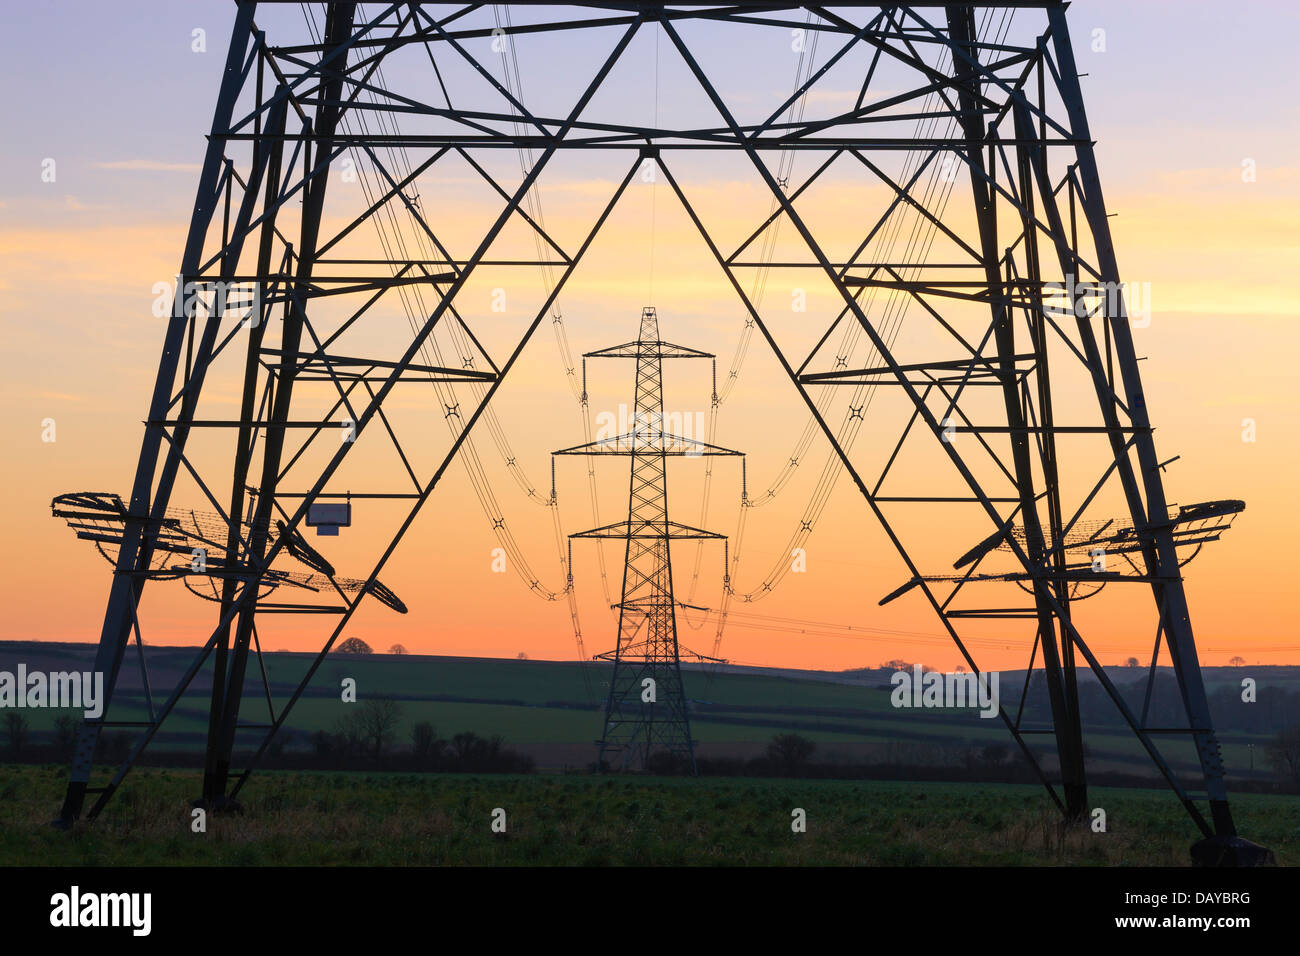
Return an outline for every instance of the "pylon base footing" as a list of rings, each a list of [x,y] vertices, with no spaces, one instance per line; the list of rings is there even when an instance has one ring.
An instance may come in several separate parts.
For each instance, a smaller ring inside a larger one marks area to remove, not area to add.
[[[1237,836],[1227,837],[1216,836],[1204,839],[1194,844],[1190,849],[1194,865],[1204,867],[1242,867],[1273,866],[1277,865],[1275,854],[1270,850]]]

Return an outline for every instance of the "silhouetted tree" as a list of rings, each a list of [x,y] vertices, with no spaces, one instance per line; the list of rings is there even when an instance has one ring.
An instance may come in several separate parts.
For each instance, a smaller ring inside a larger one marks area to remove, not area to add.
[[[54,739],[57,752],[62,760],[70,760],[74,752],[81,720],[73,714],[62,714],[55,719]]]
[[[408,653],[407,649],[401,643],[396,643],[389,648],[388,653],[392,655],[404,655]]]
[[[372,654],[373,650],[367,643],[360,639],[355,637],[349,637],[339,644],[336,649],[336,653],[343,654],[350,654],[365,655]]]
[[[435,726],[429,721],[420,721],[413,726],[411,736],[413,753],[419,758],[426,760],[439,757],[445,745],[445,741],[438,738]]]
[[[318,730],[312,736],[312,743],[315,753],[319,756],[327,756],[336,752],[339,746],[339,741],[336,735],[323,730]]]
[[[1280,731],[1267,748],[1270,762],[1284,781],[1300,783],[1300,725]]]
[[[358,755],[365,752],[365,734],[362,724],[362,715],[357,705],[348,709],[338,721],[331,742],[331,751],[348,755]]]
[[[786,773],[799,772],[807,765],[816,749],[816,743],[798,734],[781,734],[773,737],[767,747],[768,760]]]
[[[458,761],[467,762],[474,757],[482,746],[482,741],[477,734],[471,731],[463,731],[453,736],[451,745]]]
[[[381,756],[394,740],[402,715],[402,708],[395,701],[384,699],[370,699],[356,706],[347,719],[346,728],[350,741],[359,751],[376,757]]]
[[[29,737],[29,724],[25,716],[15,711],[10,711],[5,716],[4,726],[8,747],[11,754],[15,758],[19,757],[25,748]]]

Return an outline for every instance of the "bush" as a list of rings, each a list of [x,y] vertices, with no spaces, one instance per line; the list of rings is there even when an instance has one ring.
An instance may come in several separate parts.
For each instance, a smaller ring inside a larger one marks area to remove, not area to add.
[[[1268,746],[1268,754],[1270,762],[1278,773],[1283,782],[1300,783],[1300,726],[1282,730]]]
[[[4,728],[8,750],[16,760],[25,750],[30,734],[29,724],[25,716],[15,711],[10,711],[5,715]]]
[[[806,768],[817,748],[815,742],[798,734],[780,734],[773,737],[768,745],[767,756],[774,769],[787,774],[796,774]]]

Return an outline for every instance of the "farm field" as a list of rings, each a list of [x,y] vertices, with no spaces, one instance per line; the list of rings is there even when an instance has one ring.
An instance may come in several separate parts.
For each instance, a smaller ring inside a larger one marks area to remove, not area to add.
[[[582,769],[593,759],[608,665],[504,659],[335,654],[323,663],[279,735],[288,752],[309,750],[314,733],[333,730],[348,707],[340,702],[339,686],[346,677],[356,680],[358,699],[392,699],[401,707],[394,746],[407,747],[414,724],[427,720],[446,738],[462,731],[503,736],[507,745],[531,756],[542,770]],[[797,733],[817,743],[819,760],[869,762],[905,757],[908,762],[935,762],[990,745],[1012,745],[1002,721],[980,718],[974,710],[898,710],[890,705],[889,672],[880,670],[839,673],[737,669],[712,675],[688,668],[683,676],[701,756],[746,758],[759,754],[775,733]],[[1259,682],[1260,705],[1238,704],[1215,716],[1230,780],[1267,782],[1273,778],[1264,753],[1282,720],[1245,721],[1276,696],[1295,702],[1300,691],[1300,667],[1250,669]],[[1156,777],[1147,759],[1109,701],[1084,709],[1087,744],[1093,769]],[[206,726],[211,671],[202,668],[154,740],[155,751],[198,752]],[[0,641],[0,667],[26,666],[50,671],[91,667],[91,645]],[[268,652],[264,657],[270,696],[278,711],[310,664],[310,654]],[[193,648],[153,647],[148,649],[155,707],[194,656]],[[111,720],[138,721],[148,718],[148,701],[135,668],[124,668]],[[254,725],[268,722],[267,691],[253,665],[245,689],[242,722]],[[1208,689],[1221,700],[1231,700],[1242,673],[1234,668],[1205,668]],[[52,740],[56,710],[27,710],[35,743]],[[1168,736],[1163,744],[1173,765],[1183,771],[1194,767],[1191,745]],[[1142,705],[1137,672],[1113,667],[1109,676],[1128,691],[1133,707]],[[1002,674],[1003,704],[1019,695],[1024,674]],[[259,734],[251,729],[240,736],[241,747],[255,746]],[[1154,697],[1156,708],[1168,694],[1162,689]]]
[[[190,801],[198,787],[198,772],[139,768],[100,819],[64,833],[47,826],[63,790],[64,769],[54,765],[0,768],[0,865],[146,866],[151,865],[696,865],[1187,866],[1196,830],[1167,791],[1093,788],[1089,803],[1107,810],[1107,831],[1096,834],[1084,825],[1062,832],[1043,792],[1036,786],[858,781],[815,781],[721,778],[596,777],[584,774],[507,776],[342,773],[291,771],[259,774],[242,793],[244,815],[208,817],[206,833],[192,833]],[[1300,797],[1244,794],[1233,799],[1239,827],[1249,838],[1273,849],[1280,865],[1300,865]],[[806,833],[791,832],[792,810],[806,811]],[[495,808],[505,810],[506,832],[493,833],[490,825]]]

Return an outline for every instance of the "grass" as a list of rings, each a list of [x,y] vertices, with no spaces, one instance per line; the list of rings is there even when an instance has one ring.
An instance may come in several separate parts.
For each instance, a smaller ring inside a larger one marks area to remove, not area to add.
[[[206,833],[192,833],[190,799],[199,791],[196,771],[136,769],[100,819],[63,833],[47,826],[60,802],[66,778],[62,767],[0,767],[0,864],[7,865],[612,865],[1040,865],[1185,866],[1197,831],[1167,791],[1094,789],[1089,801],[1107,812],[1107,833],[1093,833],[1087,826],[1062,830],[1042,790],[1033,786],[737,779],[700,779],[571,775],[498,776],[275,772],[257,775],[241,795],[247,812],[240,816],[209,816]],[[1300,864],[1300,798],[1246,794],[1233,798],[1240,832],[1273,850],[1282,864]],[[489,821],[498,806],[506,811],[507,832],[493,834]],[[791,832],[791,811],[806,810],[807,832]]]

